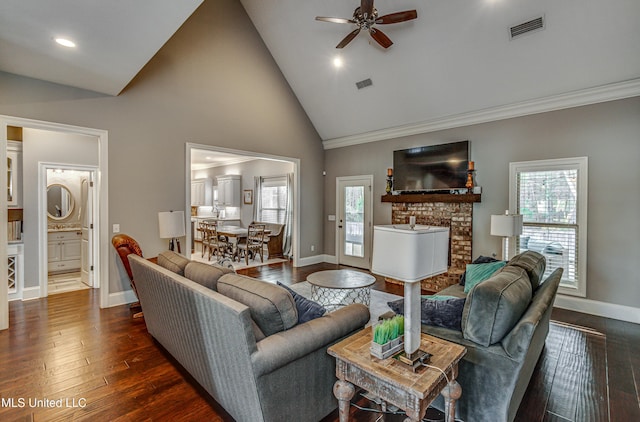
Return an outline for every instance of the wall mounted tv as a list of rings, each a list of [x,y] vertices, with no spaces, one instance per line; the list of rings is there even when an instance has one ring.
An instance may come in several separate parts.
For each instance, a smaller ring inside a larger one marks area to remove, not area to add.
[[[450,190],[464,188],[466,183],[469,157],[469,140],[437,145],[419,147],[394,151],[393,161],[394,191],[407,192],[444,192],[449,193]]]

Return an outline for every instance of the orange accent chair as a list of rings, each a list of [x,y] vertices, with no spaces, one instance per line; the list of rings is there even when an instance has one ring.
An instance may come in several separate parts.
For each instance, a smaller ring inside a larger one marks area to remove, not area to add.
[[[130,284],[137,298],[137,292],[132,272],[128,258],[128,254],[135,254],[141,257],[143,257],[142,251],[137,241],[131,237],[125,234],[119,234],[112,237],[112,244],[116,250],[130,279]],[[143,312],[139,311],[134,313],[133,317],[138,318],[143,316]],[[131,305],[131,308],[136,309],[140,309],[140,303],[136,302]]]

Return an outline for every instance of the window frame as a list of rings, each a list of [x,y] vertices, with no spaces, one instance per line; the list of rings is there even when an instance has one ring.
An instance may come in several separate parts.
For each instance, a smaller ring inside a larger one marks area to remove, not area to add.
[[[587,281],[587,233],[588,189],[588,157],[574,157],[572,158],[550,159],[516,162],[509,163],[509,207],[511,212],[518,213],[518,173],[526,172],[572,170],[577,170],[577,208],[576,213],[577,235],[577,259],[578,263],[576,267],[576,287],[561,283],[557,293],[568,295],[586,297]],[[519,238],[513,246],[514,250],[519,243]]]
[[[264,196],[263,189],[266,187],[284,187],[286,195],[288,195],[287,178],[286,176],[262,176],[260,179],[259,203],[257,203],[257,215],[259,221],[264,221],[263,216],[263,210],[276,211],[276,215],[280,216],[282,211],[284,222],[275,222],[279,224],[283,224],[286,222],[287,206],[287,202],[285,198],[284,208],[264,208],[262,203]],[[284,184],[280,184],[281,181]]]

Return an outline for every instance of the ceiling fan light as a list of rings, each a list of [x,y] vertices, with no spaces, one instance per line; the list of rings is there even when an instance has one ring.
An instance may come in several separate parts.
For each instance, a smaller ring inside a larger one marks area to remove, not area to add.
[[[333,63],[334,67],[339,68],[341,68],[343,65],[344,64],[342,59],[340,56],[336,56],[335,58],[334,56]]]

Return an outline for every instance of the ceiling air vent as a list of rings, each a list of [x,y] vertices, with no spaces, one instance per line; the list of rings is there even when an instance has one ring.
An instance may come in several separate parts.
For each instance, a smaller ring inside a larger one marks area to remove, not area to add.
[[[513,39],[521,36],[528,33],[544,29],[544,16],[539,17],[512,27],[510,29],[510,38]]]
[[[359,90],[360,89],[370,86],[372,86],[372,80],[369,78],[366,79],[358,82],[356,82],[356,85]]]

